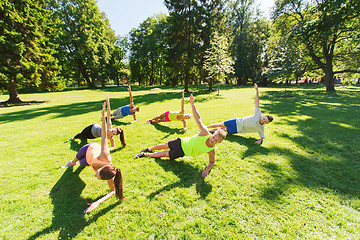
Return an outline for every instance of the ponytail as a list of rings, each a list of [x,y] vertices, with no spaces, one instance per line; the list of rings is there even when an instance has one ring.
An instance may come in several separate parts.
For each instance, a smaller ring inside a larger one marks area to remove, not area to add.
[[[117,132],[120,136],[120,140],[124,148],[126,145],[124,134],[124,131],[120,128],[116,128]]]
[[[116,168],[115,170],[116,172],[114,180],[115,190],[115,194],[118,199],[122,200],[126,199],[125,198],[123,194],[123,181],[121,172],[119,168]]]

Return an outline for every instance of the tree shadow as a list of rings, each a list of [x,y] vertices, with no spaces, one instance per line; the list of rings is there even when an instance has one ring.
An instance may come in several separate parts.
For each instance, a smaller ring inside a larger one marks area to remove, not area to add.
[[[181,131],[181,129],[177,129],[171,128],[167,126],[161,124],[155,123],[150,124],[153,126],[159,131],[166,133],[169,133],[161,138],[164,139],[165,139],[171,135],[176,134],[174,133],[179,134],[184,134],[185,132],[186,131]]]
[[[269,149],[266,148],[261,145],[255,143],[258,139],[251,137],[245,137],[241,135],[235,134],[229,134],[226,136],[226,140],[228,141],[237,143],[242,146],[246,146],[248,148],[247,149],[243,154],[241,157],[241,158],[245,158],[251,156],[256,155],[259,153],[263,154],[261,155],[266,155],[269,153]]]
[[[176,175],[176,176],[181,179],[177,182],[172,183],[165,186],[152,193],[148,197],[151,199],[155,197],[165,191],[168,191],[174,188],[179,187],[188,188],[195,184],[196,184],[196,193],[200,195],[201,198],[206,198],[212,190],[212,186],[208,183],[205,182],[205,178],[201,177],[201,171],[186,163],[182,161],[163,160],[159,158],[154,159],[158,165],[159,164],[166,172],[170,171]]]
[[[78,102],[70,104],[52,106],[50,107],[41,107],[41,104],[38,105],[39,107],[8,113],[0,114],[0,123],[5,123],[18,121],[22,121],[50,114],[55,115],[51,118],[61,118],[73,116],[81,116],[82,113],[99,112],[99,120],[102,103],[106,100],[104,95],[104,100],[78,103]],[[181,99],[182,95],[181,91],[174,92],[173,90],[168,92],[151,93],[138,95],[133,96],[135,105],[148,105],[157,102],[162,102],[175,99]],[[111,108],[114,109],[124,106],[129,104],[129,96],[119,98],[110,98]],[[115,121],[120,125],[128,125],[128,123],[124,123],[120,121]],[[210,101],[212,98],[203,97]],[[186,93],[186,97],[190,96]],[[199,93],[199,101],[201,98]],[[136,94],[133,90],[133,95]],[[141,114],[141,108],[140,111]]]
[[[50,192],[50,196],[53,204],[53,215],[52,222],[50,226],[34,234],[27,239],[32,240],[55,231],[60,231],[57,239],[70,239],[74,238],[87,226],[93,222],[97,221],[99,218],[118,205],[118,201],[101,210],[88,220],[85,218],[85,214],[83,212],[87,205],[87,202],[93,202],[93,199],[85,199],[81,197],[81,193],[85,187],[86,184],[80,179],[79,174],[85,168],[80,166],[74,172],[72,168],[67,168],[61,177],[53,187]]]
[[[350,91],[334,93],[328,93],[319,91],[291,91],[294,98],[288,99],[278,98],[278,92],[265,92],[261,97],[269,102],[264,104],[264,109],[280,117],[274,120],[279,125],[295,128],[298,134],[292,135],[277,131],[272,132],[281,138],[290,140],[295,147],[302,149],[302,154],[290,147],[272,147],[269,151],[287,158],[290,165],[295,172],[295,177],[291,177],[277,165],[266,163],[262,166],[272,175],[272,180],[263,190],[261,196],[269,200],[278,200],[280,195],[284,193],[292,183],[296,182],[310,188],[317,188],[335,192],[340,195],[359,198],[360,194],[360,178],[357,177],[360,170],[360,163],[358,159],[360,152],[360,131],[358,117],[360,113],[360,91]]]

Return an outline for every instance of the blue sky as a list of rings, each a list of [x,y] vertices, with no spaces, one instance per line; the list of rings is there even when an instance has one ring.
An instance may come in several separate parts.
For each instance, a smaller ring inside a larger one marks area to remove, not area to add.
[[[98,0],[97,4],[100,10],[105,13],[116,35],[124,36],[130,32],[132,28],[136,28],[145,20],[149,17],[154,16],[154,14],[163,13],[167,14],[168,12],[162,0]],[[254,0],[259,5],[260,9],[268,15],[270,9],[273,4],[274,0]]]

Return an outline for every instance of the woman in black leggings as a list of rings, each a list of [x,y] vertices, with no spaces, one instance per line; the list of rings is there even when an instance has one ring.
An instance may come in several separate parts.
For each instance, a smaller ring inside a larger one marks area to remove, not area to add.
[[[124,133],[122,129],[118,127],[116,128],[112,128],[111,117],[109,102],[108,96],[106,100],[107,104],[107,121],[108,119],[107,126],[107,137],[110,141],[111,145],[111,149],[115,147],[115,143],[114,136],[116,135],[120,135],[120,140],[124,148],[124,146],[126,146],[124,135]],[[66,143],[71,140],[78,139],[92,139],[96,138],[101,137],[101,131],[102,127],[98,124],[91,124],[82,130],[82,131],[72,138],[64,142]]]

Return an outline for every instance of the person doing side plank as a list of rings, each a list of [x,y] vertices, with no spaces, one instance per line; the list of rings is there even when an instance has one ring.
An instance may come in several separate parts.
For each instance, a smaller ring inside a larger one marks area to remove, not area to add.
[[[110,109],[109,97],[106,98],[107,108],[107,119],[106,117],[107,123],[107,137],[110,141],[111,146],[110,150],[111,149],[115,148],[115,143],[114,136],[116,135],[120,135],[120,140],[124,148],[126,145],[124,134],[124,132],[120,127],[114,128],[113,129],[110,114],[111,116]],[[72,140],[77,139],[92,139],[96,138],[101,137],[102,129],[102,127],[98,124],[91,124],[85,128],[79,133],[65,142],[66,143]]]
[[[181,109],[179,112],[175,112],[169,111],[166,112],[161,114],[162,115],[147,120],[147,122],[152,124],[153,123],[165,122],[178,121],[182,121],[183,123],[183,129],[180,131],[185,131],[187,128],[186,124],[186,120],[191,118],[191,114],[185,114],[184,107],[184,92],[185,90],[182,91]]]
[[[259,105],[259,98],[258,87],[256,83],[254,83],[254,87],[256,91],[255,100],[255,111],[254,115],[245,117],[238,117],[228,120],[224,122],[212,124],[207,127],[210,128],[215,128],[209,131],[215,131],[220,128],[227,132],[229,134],[241,133],[258,132],[260,139],[254,143],[261,144],[265,138],[264,131],[264,126],[272,121],[273,121],[273,117],[269,115],[263,117],[260,110]]]
[[[97,143],[91,143],[87,144],[80,149],[75,158],[67,163],[63,168],[68,167],[73,167],[79,162],[81,166],[91,166],[95,173],[95,177],[96,177],[100,180],[107,180],[108,185],[111,191],[106,195],[98,200],[90,204],[90,206],[84,210],[84,214],[90,212],[100,205],[99,204],[103,202],[111,197],[115,194],[118,199],[123,200],[125,199],[123,192],[123,183],[122,174],[119,168],[116,168],[112,165],[110,151],[107,142],[107,131],[105,115],[105,101],[102,110],[102,114],[101,145]]]
[[[171,161],[179,157],[188,156],[194,156],[199,155],[203,153],[208,153],[209,158],[209,162],[207,166],[203,172],[202,170],[202,177],[206,177],[214,165],[215,161],[215,145],[220,142],[226,137],[226,133],[222,129],[218,129],[213,135],[209,132],[207,128],[202,122],[199,114],[196,108],[193,95],[191,93],[190,98],[190,102],[192,106],[192,110],[194,118],[200,130],[198,134],[194,136],[190,137],[178,138],[165,143],[141,150],[140,154],[135,155],[136,158],[147,157],[159,158],[162,157],[169,157]],[[164,149],[170,149],[169,151],[155,152],[151,151],[158,150],[162,150]]]
[[[140,109],[139,107],[135,107],[134,104],[131,89],[130,85],[128,88],[130,99],[130,104],[116,109],[115,111],[111,113],[111,118],[112,120],[117,119],[124,118],[125,116],[132,115],[134,120],[135,121],[133,121],[129,123],[133,123],[137,121],[136,114]]]

